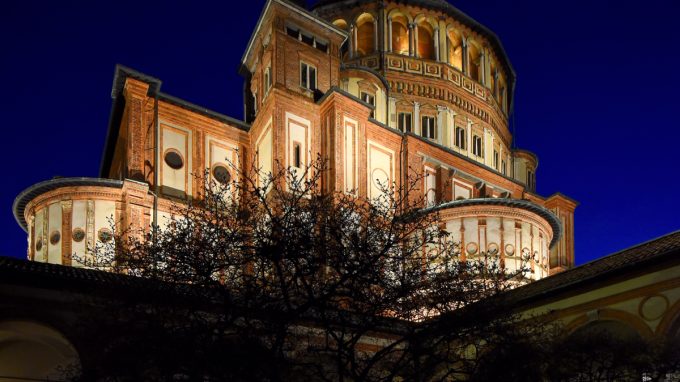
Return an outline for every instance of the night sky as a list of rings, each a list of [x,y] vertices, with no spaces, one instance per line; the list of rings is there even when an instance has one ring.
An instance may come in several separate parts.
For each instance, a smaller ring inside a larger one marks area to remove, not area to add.
[[[617,1],[593,0],[551,1],[541,0],[457,0],[452,4],[498,33],[519,77],[515,97],[516,144],[538,154],[537,191],[541,196],[561,192],[581,202],[576,211],[576,262],[580,264],[680,228],[680,123],[677,113],[680,108],[680,2],[676,0]],[[54,176],[97,176],[111,105],[110,95],[115,63],[120,63],[162,80],[164,92],[236,118],[242,119],[242,79],[236,71],[265,0],[212,2],[92,1],[16,1],[3,3],[0,13],[0,119],[5,167],[0,195],[1,255],[26,257],[26,235],[14,220],[11,210],[14,197],[26,187]]]

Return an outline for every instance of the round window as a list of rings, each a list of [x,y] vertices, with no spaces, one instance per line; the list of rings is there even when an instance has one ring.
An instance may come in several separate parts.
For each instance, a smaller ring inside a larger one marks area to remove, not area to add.
[[[53,231],[50,235],[50,244],[55,245],[59,243],[61,237],[59,231]]]
[[[38,252],[42,250],[43,244],[43,243],[42,239],[38,239],[36,243],[36,251],[38,251]]]
[[[103,228],[98,231],[98,237],[101,242],[105,243],[109,242],[112,238],[113,236],[111,230],[106,228]]]
[[[175,150],[171,149],[166,151],[164,158],[165,163],[171,168],[176,170],[180,169],[184,166],[184,162],[182,157],[180,153]]]
[[[213,169],[212,174],[214,179],[218,182],[222,184],[226,184],[231,181],[231,176],[229,172],[225,166],[221,165],[217,165],[213,167]]]
[[[74,228],[72,234],[72,239],[76,242],[81,242],[85,237],[85,231],[81,228]]]

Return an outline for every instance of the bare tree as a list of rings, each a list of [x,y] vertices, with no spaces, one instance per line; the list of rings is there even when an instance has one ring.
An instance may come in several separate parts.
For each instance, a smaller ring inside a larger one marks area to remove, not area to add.
[[[90,379],[131,380],[142,376],[147,380],[331,380],[335,381],[448,380],[472,375],[479,368],[480,355],[518,335],[520,322],[504,303],[502,292],[523,282],[524,269],[510,273],[491,255],[462,259],[458,243],[452,241],[439,218],[436,208],[424,208],[418,177],[399,185],[383,184],[381,197],[370,200],[353,192],[322,193],[326,164],[320,157],[305,169],[277,167],[275,174],[265,173],[254,166],[243,172],[233,165],[231,181],[202,176],[205,186],[198,197],[177,205],[167,227],[156,230],[117,232],[115,244],[100,249],[88,266],[138,277],[134,292],[98,301],[100,318],[90,329],[101,337],[102,349],[89,357],[95,367],[84,372]]]

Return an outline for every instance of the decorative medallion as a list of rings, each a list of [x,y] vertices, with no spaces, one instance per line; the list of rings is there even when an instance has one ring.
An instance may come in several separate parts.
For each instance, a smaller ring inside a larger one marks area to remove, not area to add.
[[[80,242],[84,240],[85,236],[85,231],[81,228],[77,227],[79,228],[74,228],[72,232],[72,237],[73,241],[78,242]]]
[[[507,255],[512,256],[513,256],[515,251],[515,247],[511,244],[507,244],[505,247],[505,251]]]
[[[109,242],[112,238],[113,236],[111,230],[107,228],[101,228],[98,232],[98,238],[101,242],[105,243]]]
[[[657,294],[645,298],[640,302],[639,311],[640,315],[647,321],[652,321],[661,318],[666,312],[669,306],[669,302],[667,298],[663,295]]]
[[[476,254],[479,248],[478,247],[477,243],[473,242],[471,242],[467,244],[466,249],[468,253],[472,255]]]
[[[57,245],[59,242],[61,238],[60,232],[55,230],[50,235],[50,244],[55,245]]]
[[[389,177],[387,173],[382,169],[380,168],[375,168],[372,173],[373,183],[380,189],[384,188],[389,187]]]
[[[497,244],[495,243],[490,243],[487,248],[489,254],[492,255],[496,255],[498,252],[499,248]]]

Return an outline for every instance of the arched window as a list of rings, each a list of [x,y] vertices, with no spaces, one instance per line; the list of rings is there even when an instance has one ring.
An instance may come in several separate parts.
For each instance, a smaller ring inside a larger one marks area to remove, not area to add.
[[[487,85],[491,90],[493,93],[497,101],[498,99],[498,87],[497,78],[498,72],[497,74],[498,69],[497,65],[494,59],[490,59],[489,65],[490,67],[490,77],[488,82]]]
[[[474,80],[481,83],[482,74],[481,51],[479,47],[474,43],[470,42],[467,47],[468,53],[468,75]]]
[[[455,144],[458,148],[462,149],[466,149],[466,132],[464,128],[460,127],[456,127],[455,132]]]
[[[376,35],[375,20],[371,14],[365,13],[357,18],[356,27],[357,28],[356,35],[356,39],[357,43],[356,48],[357,55],[366,55],[372,53],[376,50],[375,41],[376,43]]]
[[[399,54],[408,55],[409,53],[409,32],[407,27],[408,23],[407,19],[401,15],[392,16],[392,22],[391,26],[392,40],[391,42],[392,52]]]
[[[417,31],[417,56],[421,58],[428,59],[435,59],[434,36],[434,30],[430,24],[426,20],[422,20],[416,25]]]
[[[447,62],[452,66],[457,69],[461,71],[463,70],[463,48],[462,39],[460,33],[453,29],[449,29],[447,32]]]

